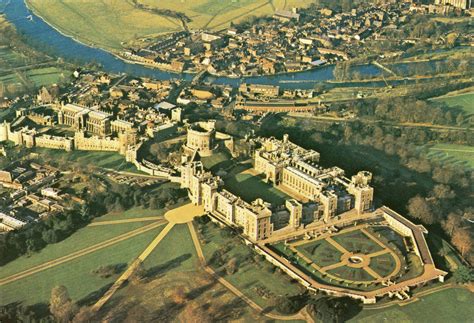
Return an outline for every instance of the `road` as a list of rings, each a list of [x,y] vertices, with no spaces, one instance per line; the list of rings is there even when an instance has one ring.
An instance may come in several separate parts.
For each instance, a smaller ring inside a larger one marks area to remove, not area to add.
[[[402,122],[395,122],[376,120],[371,120],[360,118],[356,118],[350,119],[337,117],[323,116],[313,116],[290,114],[290,117],[296,118],[300,118],[311,119],[324,122],[342,122],[347,123],[352,122],[359,121],[363,123],[374,124],[378,124],[382,126],[402,127],[411,128],[423,128],[439,130],[451,130],[472,131],[472,129],[470,128],[454,126],[439,125],[435,125],[426,123]]]

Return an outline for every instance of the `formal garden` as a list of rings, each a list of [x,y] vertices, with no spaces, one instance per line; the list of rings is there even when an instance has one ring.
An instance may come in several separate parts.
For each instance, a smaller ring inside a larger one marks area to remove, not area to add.
[[[375,290],[383,286],[383,282],[389,280],[397,282],[406,280],[421,275],[424,268],[414,252],[410,250],[403,237],[387,226],[381,226],[349,228],[337,233],[327,234],[314,240],[297,239],[292,241],[282,241],[268,246],[274,251],[304,273],[312,278],[318,283],[364,291]]]

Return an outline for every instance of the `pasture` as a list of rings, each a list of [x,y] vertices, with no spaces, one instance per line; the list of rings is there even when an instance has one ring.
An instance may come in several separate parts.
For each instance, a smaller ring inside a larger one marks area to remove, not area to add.
[[[474,91],[456,94],[451,96],[450,94],[436,98],[430,99],[435,102],[443,103],[449,107],[458,108],[464,111],[466,115],[470,115],[474,114]]]
[[[474,302],[474,294],[466,289],[452,288],[425,296],[417,300],[402,306],[394,305],[388,308],[373,310],[366,309],[348,322],[362,322],[366,323],[379,322],[430,322],[434,323],[443,322],[470,322],[474,316],[474,308],[472,305]]]
[[[62,32],[88,44],[111,50],[121,50],[124,43],[128,43],[140,38],[152,37],[161,34],[183,30],[183,22],[169,15],[160,14],[152,11],[153,9],[168,10],[172,12],[184,14],[190,21],[186,25],[191,29],[206,29],[215,31],[227,28],[231,22],[237,23],[250,16],[256,16],[271,15],[278,9],[307,6],[313,1],[309,0],[193,0],[163,0],[158,2],[154,0],[137,0],[138,4],[146,6],[152,10],[146,10],[134,5],[132,1],[121,0],[107,1],[99,1],[87,0],[83,1],[67,0],[62,1],[52,0],[27,0],[27,4],[36,13]]]
[[[455,166],[462,166],[470,169],[474,169],[474,147],[466,145],[446,144],[436,144],[429,147],[428,158],[436,160],[442,162],[443,164],[447,164]]]

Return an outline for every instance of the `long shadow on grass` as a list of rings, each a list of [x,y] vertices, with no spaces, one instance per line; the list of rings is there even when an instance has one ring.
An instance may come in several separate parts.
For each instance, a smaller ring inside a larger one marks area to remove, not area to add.
[[[221,321],[225,322],[229,321],[236,320],[242,317],[247,306],[247,304],[238,298],[234,298],[231,302],[219,307],[216,311],[215,317],[212,318],[216,321]]]
[[[146,272],[144,276],[144,278],[150,279],[152,278],[156,278],[161,275],[164,274],[170,270],[177,268],[185,261],[191,258],[192,256],[191,254],[187,253],[168,261],[163,264],[149,268]]]
[[[89,306],[95,304],[105,293],[113,284],[113,282],[110,283],[103,286],[99,289],[95,291],[92,292],[80,300],[76,303],[80,306]]]

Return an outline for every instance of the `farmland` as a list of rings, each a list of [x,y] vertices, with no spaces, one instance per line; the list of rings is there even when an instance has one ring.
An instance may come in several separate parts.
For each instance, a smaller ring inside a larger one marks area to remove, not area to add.
[[[132,1],[121,0],[107,1],[39,0],[27,0],[29,7],[48,22],[65,34],[72,36],[85,43],[110,50],[121,50],[123,43],[131,42],[138,38],[150,37],[165,33],[183,30],[183,24],[179,19],[154,13],[135,6]],[[191,20],[186,25],[192,29],[203,29],[218,30],[228,27],[232,21],[236,23],[250,16],[271,15],[276,9],[289,8],[296,6],[305,6],[313,1],[307,0],[276,0],[272,1],[264,0],[198,0],[192,1],[184,0],[180,1],[170,0],[159,1],[159,8],[156,1],[150,0],[142,0],[136,2],[150,8],[182,13]]]

